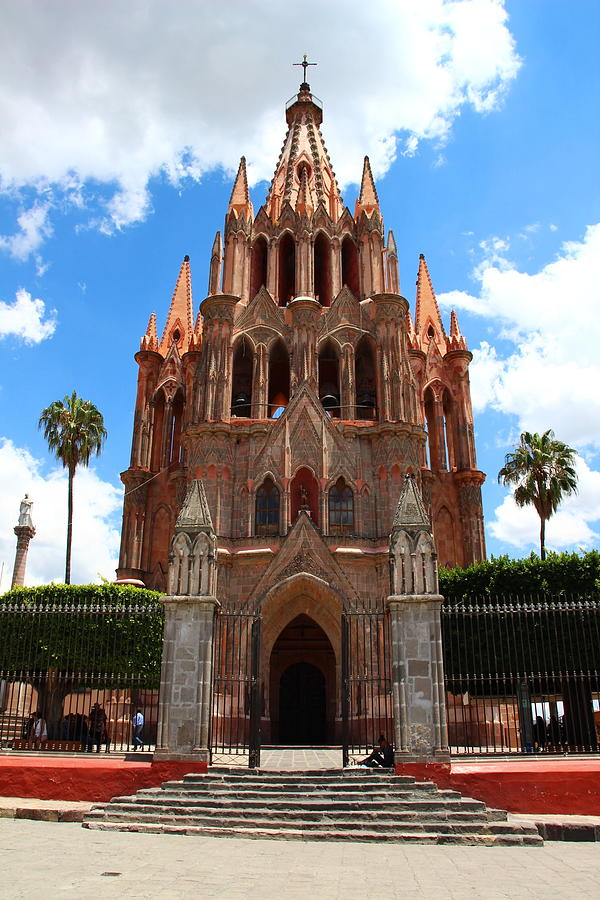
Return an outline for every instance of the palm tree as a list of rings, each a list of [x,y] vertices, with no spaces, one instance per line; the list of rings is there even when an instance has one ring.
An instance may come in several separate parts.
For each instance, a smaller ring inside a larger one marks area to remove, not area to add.
[[[92,403],[81,398],[73,391],[72,395],[66,396],[63,401],[55,401],[41,413],[38,426],[43,431],[49,449],[68,471],[68,511],[65,583],[70,584],[73,503],[73,481],[77,465],[88,466],[91,455],[99,455],[107,435],[102,415]]]
[[[545,523],[554,513],[564,497],[577,492],[577,475],[574,467],[576,451],[555,438],[553,430],[549,429],[542,434],[525,432],[520,435],[520,443],[515,451],[506,455],[505,464],[498,473],[498,481],[506,485],[516,485],[514,496],[517,505],[521,507],[532,504],[540,517],[540,559],[545,560]]]

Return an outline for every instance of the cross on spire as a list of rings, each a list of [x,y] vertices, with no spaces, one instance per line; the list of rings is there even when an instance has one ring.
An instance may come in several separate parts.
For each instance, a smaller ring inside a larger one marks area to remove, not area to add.
[[[309,66],[315,66],[319,64],[307,61],[307,54],[303,54],[303,61],[292,65],[297,66],[302,66],[304,71],[303,75],[304,83],[307,84],[307,75],[306,71]]]

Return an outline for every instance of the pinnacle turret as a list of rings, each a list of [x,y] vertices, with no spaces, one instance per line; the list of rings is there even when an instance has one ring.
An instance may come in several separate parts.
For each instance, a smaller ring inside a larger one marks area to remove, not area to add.
[[[251,221],[254,217],[253,207],[250,198],[248,186],[246,166],[246,158],[242,156],[240,162],[235,182],[233,188],[229,203],[228,212],[234,212],[238,217],[243,215]]]
[[[379,202],[370,164],[369,157],[365,155],[359,196],[356,202],[355,211],[355,219],[359,218],[360,214],[364,211],[370,219],[375,210],[379,211]]]
[[[156,320],[156,315],[153,311],[150,316],[146,331],[140,342],[140,350],[158,351],[158,344]]]
[[[189,256],[186,255],[182,264],[173,295],[165,327],[158,350],[162,355],[166,355],[172,343],[176,343],[181,355],[187,351],[190,338],[193,332],[193,307]]]
[[[417,289],[415,327],[421,341],[422,349],[426,349],[433,339],[441,352],[445,353],[446,335],[424,254],[420,254],[419,261],[419,267],[416,285]]]

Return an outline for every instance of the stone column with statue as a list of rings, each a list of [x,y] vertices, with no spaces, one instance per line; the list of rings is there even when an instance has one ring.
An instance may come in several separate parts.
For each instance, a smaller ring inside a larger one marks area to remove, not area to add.
[[[439,594],[437,564],[434,540],[415,476],[408,474],[405,479],[394,520],[390,540],[390,564],[391,592],[387,602],[391,623],[392,661],[392,680],[395,732],[395,764],[425,764],[449,762],[440,613],[443,597]]]
[[[218,602],[216,597],[217,567],[217,543],[203,485],[200,480],[193,480],[176,523],[169,556],[168,586],[169,594],[160,599],[165,612],[157,745],[154,759],[192,760],[205,764],[209,762],[214,620]]]
[[[11,588],[24,585],[27,557],[30,540],[35,536],[36,531],[31,518],[31,509],[33,502],[26,493],[24,498],[21,502],[20,507],[18,523],[14,528],[14,532],[17,537],[17,544],[11,586]]]

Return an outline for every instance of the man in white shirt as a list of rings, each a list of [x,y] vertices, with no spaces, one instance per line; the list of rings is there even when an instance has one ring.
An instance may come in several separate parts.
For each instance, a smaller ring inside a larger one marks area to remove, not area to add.
[[[35,742],[39,742],[43,743],[47,742],[48,738],[46,722],[42,717],[40,712],[36,712],[34,715],[34,722],[31,731],[31,739]]]
[[[133,748],[135,752],[139,746],[143,746],[143,742],[141,735],[144,724],[144,716],[140,709],[138,709],[132,718],[133,734]]]

